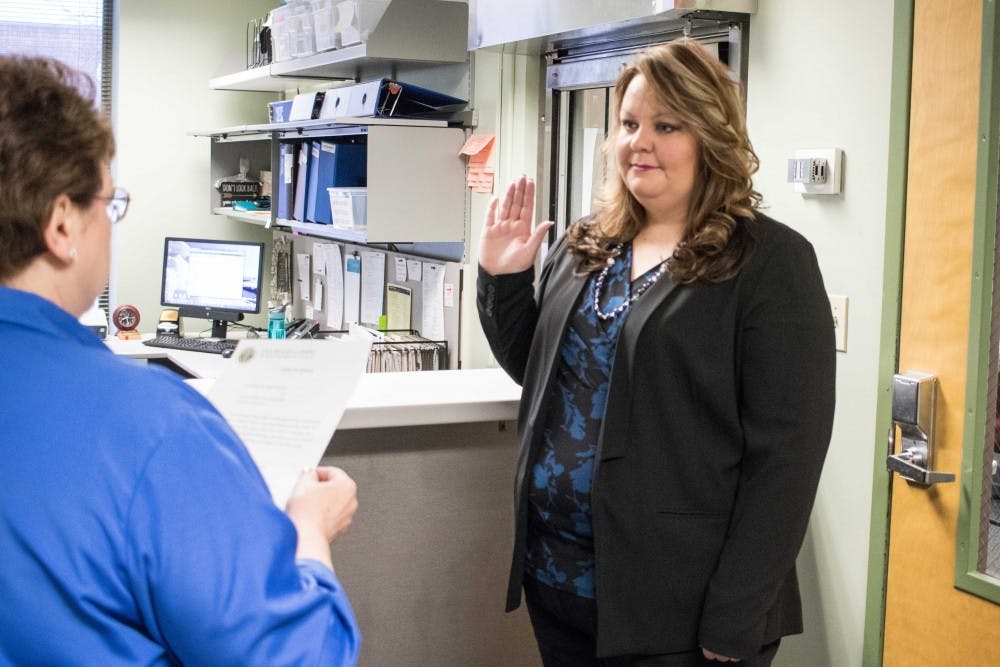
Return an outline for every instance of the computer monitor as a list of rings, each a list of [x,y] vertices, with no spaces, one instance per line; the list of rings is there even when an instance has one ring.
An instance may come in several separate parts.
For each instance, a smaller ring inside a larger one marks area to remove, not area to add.
[[[161,305],[176,307],[180,316],[202,318],[212,320],[212,337],[225,338],[227,334],[227,323],[242,320],[245,313],[260,313],[262,287],[264,243],[255,242],[229,241],[167,237],[165,241],[161,293]]]

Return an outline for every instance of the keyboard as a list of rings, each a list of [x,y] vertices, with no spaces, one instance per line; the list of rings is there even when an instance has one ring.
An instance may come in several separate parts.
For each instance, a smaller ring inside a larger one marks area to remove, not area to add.
[[[154,338],[145,340],[142,344],[155,347],[219,354],[225,350],[234,348],[239,341],[230,339],[214,340],[198,338],[187,338],[174,335],[159,335]]]

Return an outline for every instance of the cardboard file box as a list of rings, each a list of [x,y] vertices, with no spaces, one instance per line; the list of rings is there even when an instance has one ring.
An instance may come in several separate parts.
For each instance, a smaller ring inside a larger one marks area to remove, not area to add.
[[[313,141],[309,166],[309,182],[307,188],[306,221],[324,224],[332,224],[333,220],[327,188],[359,187],[367,185],[367,146],[363,144],[338,144],[326,141]]]

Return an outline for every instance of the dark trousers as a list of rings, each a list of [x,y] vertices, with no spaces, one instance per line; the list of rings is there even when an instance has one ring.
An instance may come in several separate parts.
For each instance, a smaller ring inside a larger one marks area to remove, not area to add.
[[[700,648],[690,652],[656,655],[632,655],[596,658],[596,603],[593,599],[585,598],[547,586],[527,574],[524,578],[525,600],[544,666],[549,667],[700,667],[728,665],[732,667],[769,667],[778,649],[778,642],[764,646],[755,658],[735,663],[724,663],[705,659]]]

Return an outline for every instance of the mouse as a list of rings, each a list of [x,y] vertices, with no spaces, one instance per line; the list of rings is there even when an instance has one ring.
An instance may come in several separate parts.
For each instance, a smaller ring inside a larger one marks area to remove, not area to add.
[[[235,351],[235,348],[227,348],[222,350],[221,354],[222,358],[228,358],[232,357]]]

